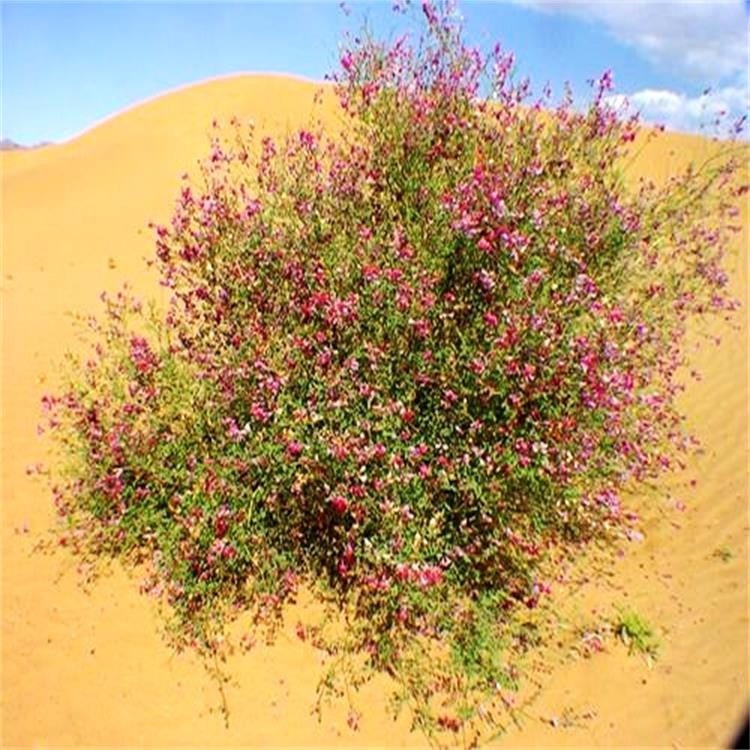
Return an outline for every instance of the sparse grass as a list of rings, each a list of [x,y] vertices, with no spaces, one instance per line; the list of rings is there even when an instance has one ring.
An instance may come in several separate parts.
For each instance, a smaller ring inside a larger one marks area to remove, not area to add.
[[[621,610],[614,624],[616,634],[628,648],[630,653],[640,653],[650,660],[656,660],[661,643],[652,625],[638,613],[632,610]]]

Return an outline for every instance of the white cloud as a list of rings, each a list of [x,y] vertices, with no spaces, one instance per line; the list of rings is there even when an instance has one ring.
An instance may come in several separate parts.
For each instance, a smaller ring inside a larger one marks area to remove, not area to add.
[[[713,122],[719,117],[723,123],[722,130],[726,131],[731,124],[748,111],[748,90],[738,86],[726,86],[694,97],[687,96],[683,93],[664,89],[644,89],[628,95],[620,94],[609,96],[606,101],[613,106],[629,112],[634,111],[640,112],[642,120],[652,124],[661,124],[671,129],[698,132],[703,128],[713,135]]]
[[[656,65],[680,72],[699,82],[716,84],[727,79],[747,76],[748,60],[748,19],[742,0],[707,0],[701,1],[677,0],[662,2],[649,0],[513,0],[518,4],[547,12],[557,12],[570,14],[603,24],[613,36],[623,43],[635,48]]]

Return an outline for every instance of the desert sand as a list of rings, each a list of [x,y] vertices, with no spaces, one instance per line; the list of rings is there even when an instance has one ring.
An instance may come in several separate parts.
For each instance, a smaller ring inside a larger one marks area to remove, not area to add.
[[[98,293],[128,280],[146,297],[162,294],[144,261],[153,248],[147,222],[168,220],[183,171],[195,171],[196,160],[207,152],[210,120],[253,117],[260,131],[276,134],[306,122],[313,109],[314,84],[279,76],[235,76],[177,90],[124,111],[66,143],[35,150],[2,153],[2,687],[2,746],[420,746],[424,738],[410,733],[405,715],[395,724],[385,715],[386,683],[375,681],[355,701],[364,710],[359,732],[347,728],[345,706],[332,706],[319,722],[310,712],[321,671],[319,655],[295,637],[292,616],[275,647],[262,646],[230,660],[229,727],[224,725],[215,688],[194,656],[173,654],[162,639],[154,603],[138,593],[138,581],[117,568],[88,592],[81,590],[73,564],[64,554],[46,555],[32,551],[55,517],[45,486],[26,475],[26,467],[42,458],[45,446],[36,433],[40,397],[52,384],[64,351],[76,345],[69,313],[96,310]],[[623,556],[613,576],[559,594],[568,623],[563,648],[552,647],[535,678],[543,686],[520,728],[510,727],[500,746],[725,746],[748,705],[748,485],[747,204],[729,264],[732,288],[743,304],[734,329],[716,324],[722,343],[693,349],[690,357],[703,379],[690,382],[681,404],[703,447],[683,471],[666,478],[654,493],[633,500],[644,516],[644,541],[623,543]],[[591,658],[572,658],[568,646],[576,628],[595,627],[617,606],[632,606],[655,626],[663,646],[652,667],[612,638]],[[697,137],[668,134],[640,154],[631,172],[663,179],[687,161],[707,154],[711,144]],[[332,96],[323,103],[323,119],[333,125],[337,117]]]

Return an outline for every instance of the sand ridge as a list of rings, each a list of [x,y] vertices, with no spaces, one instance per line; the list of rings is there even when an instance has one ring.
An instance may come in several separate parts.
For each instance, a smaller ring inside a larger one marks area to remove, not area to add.
[[[370,684],[357,702],[366,709],[359,733],[347,728],[344,707],[333,707],[319,724],[310,712],[321,664],[316,653],[294,637],[293,618],[274,649],[261,646],[229,664],[236,681],[227,689],[232,719],[227,730],[217,710],[216,690],[193,656],[172,654],[160,638],[158,617],[151,602],[137,593],[138,583],[119,570],[85,594],[62,556],[32,554],[33,545],[54,518],[46,491],[27,477],[24,468],[40,458],[41,445],[36,433],[39,397],[49,386],[64,351],[75,344],[68,312],[96,310],[98,293],[128,280],[146,296],[163,294],[142,259],[153,252],[147,222],[168,219],[184,171],[194,172],[196,160],[206,154],[211,119],[253,118],[260,131],[278,135],[309,120],[317,86],[309,81],[264,75],[221,78],[176,90],[128,109],[63,144],[2,155],[2,511],[2,735],[4,746],[78,745],[139,746],[420,746],[423,739],[409,733],[406,718],[393,725],[385,716],[385,682]],[[632,604],[658,627],[665,647],[652,669],[614,644],[590,659],[557,661],[521,732],[513,728],[499,743],[510,746],[721,745],[748,702],[747,500],[748,460],[747,320],[747,204],[731,264],[733,290],[744,304],[735,329],[722,330],[721,346],[704,346],[691,356],[704,376],[684,394],[684,410],[705,447],[682,474],[666,479],[660,499],[644,503],[646,540],[630,544],[614,579],[582,587],[570,601],[580,621],[593,620],[614,603]],[[640,154],[632,170],[662,179],[688,159],[699,158],[712,147],[700,138],[670,134]],[[329,90],[320,111],[324,122],[334,127],[339,117]],[[732,553],[727,562],[712,553],[723,546]]]

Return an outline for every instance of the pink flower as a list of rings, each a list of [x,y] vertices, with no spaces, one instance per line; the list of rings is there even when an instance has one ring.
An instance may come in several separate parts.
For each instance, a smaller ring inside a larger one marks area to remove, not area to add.
[[[427,588],[438,585],[443,582],[443,572],[440,567],[433,565],[419,570],[417,574],[417,583],[422,588]]]
[[[351,72],[353,65],[353,58],[350,52],[346,51],[340,58],[340,63],[343,69],[347,72]]]
[[[425,0],[422,4],[422,10],[429,24],[433,25],[437,24],[438,20],[437,14],[431,2]]]
[[[303,445],[299,442],[295,440],[291,440],[287,445],[286,452],[289,457],[295,459],[301,455],[303,451]]]
[[[257,420],[262,423],[267,422],[271,415],[269,411],[264,408],[260,403],[254,402],[251,406],[250,411],[252,416]]]
[[[470,364],[470,368],[473,373],[477,375],[481,375],[485,370],[486,366],[483,360],[479,357],[475,357]]]
[[[488,253],[492,251],[493,247],[490,241],[487,238],[483,237],[477,242],[477,248],[483,252]]]
[[[214,532],[218,538],[223,538],[227,533],[229,529],[229,525],[231,518],[231,513],[229,513],[227,509],[224,509],[218,513],[214,523]]]
[[[527,277],[526,282],[528,286],[534,287],[538,285],[545,277],[545,270],[537,268]]]
[[[423,319],[419,319],[412,322],[415,333],[418,337],[424,339],[429,335],[430,331],[430,324],[427,320]]]
[[[329,499],[329,503],[335,512],[341,515],[347,511],[349,504],[345,497],[339,495],[335,495]]]
[[[619,307],[615,307],[609,311],[609,317],[610,321],[616,324],[621,322],[624,320],[624,316],[622,312]]]
[[[349,541],[345,547],[341,558],[338,564],[337,569],[340,575],[343,577],[347,575],[353,564],[355,559],[353,546]]]
[[[488,292],[493,290],[495,286],[495,281],[493,275],[485,270],[483,269],[475,274],[475,280],[477,284],[483,291]]]
[[[410,454],[413,459],[418,459],[427,454],[428,450],[428,446],[424,443],[420,443],[410,449]]]
[[[310,148],[314,147],[316,142],[315,136],[310,132],[302,129],[299,133],[299,138],[301,145]]]
[[[103,491],[110,500],[115,501],[120,498],[125,487],[125,485],[121,477],[122,471],[121,469],[116,469],[111,473],[106,475],[101,482]]]
[[[245,432],[239,428],[236,422],[233,418],[226,418],[224,421],[225,425],[227,428],[227,435],[232,441],[237,442],[241,441],[245,434]]]
[[[381,443],[377,443],[373,448],[372,454],[374,458],[379,459],[383,458],[386,454],[386,447]]]
[[[599,88],[603,91],[611,91],[614,87],[613,74],[611,70],[607,68],[602,74],[597,83]]]
[[[364,265],[362,270],[363,278],[366,282],[371,282],[377,280],[380,274],[378,267],[370,264],[371,265]]]
[[[216,557],[220,557],[226,560],[230,560],[237,556],[236,550],[231,543],[223,539],[216,539],[213,543],[210,549],[210,554]]]
[[[403,582],[409,580],[410,576],[410,570],[409,566],[404,563],[397,563],[395,571],[395,576],[396,580]]]
[[[148,342],[143,337],[133,336],[130,340],[130,349],[131,359],[136,367],[137,371],[142,374],[147,374],[153,370],[157,364],[157,359],[152,351]]]
[[[442,396],[443,405],[446,407],[451,407],[457,402],[459,398],[457,394],[451,389],[445,389]]]

